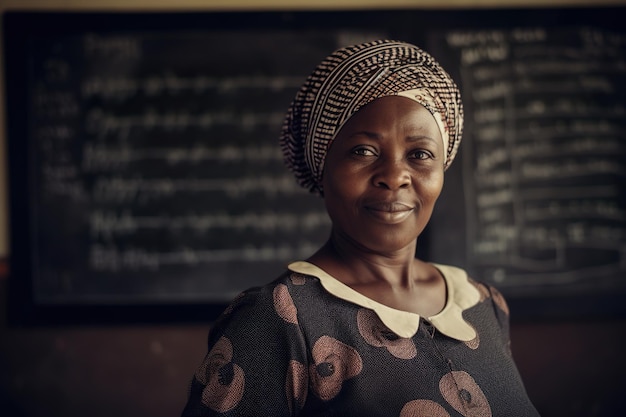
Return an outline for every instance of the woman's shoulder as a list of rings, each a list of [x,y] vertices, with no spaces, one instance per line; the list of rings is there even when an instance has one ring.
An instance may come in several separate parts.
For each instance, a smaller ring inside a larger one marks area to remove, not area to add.
[[[489,300],[493,304],[506,315],[509,316],[509,307],[503,294],[499,291],[497,287],[490,283],[476,278],[471,275],[464,269],[457,266],[433,263],[433,264],[442,274],[446,280],[449,290],[461,298],[466,300],[465,304],[470,304],[477,305]]]
[[[439,270],[449,283],[460,286],[470,285],[474,288],[479,291],[481,300],[492,297],[498,298],[503,297],[497,287],[490,283],[472,275],[465,269],[458,266],[436,263],[432,263],[433,266]]]
[[[312,274],[305,273],[296,271],[290,268],[286,268],[283,272],[272,280],[258,286],[248,288],[236,296],[233,300],[233,304],[236,305],[243,303],[241,302],[252,303],[261,302],[267,299],[273,299],[275,291],[279,291],[281,290],[276,288],[289,287],[294,287],[303,286],[312,281],[317,281],[317,277]]]
[[[478,326],[482,323],[497,323],[498,327],[503,330],[503,338],[508,341],[509,331],[510,310],[504,295],[492,284],[486,281],[475,278],[465,270],[456,266],[437,265],[444,275],[448,283],[452,282],[452,296],[457,299],[457,303],[461,304],[465,303],[465,309],[469,311],[467,317],[482,317],[474,324]],[[467,295],[473,292],[473,295]]]
[[[291,296],[294,287],[299,287],[303,286],[309,282],[316,280],[314,276],[301,273],[286,269],[280,275],[264,284],[246,289],[242,291],[234,297],[223,311],[217,321],[218,323],[235,318],[240,317],[246,320],[255,320],[263,317],[267,317],[267,313],[283,313],[284,310],[289,308],[283,306],[292,303]]]

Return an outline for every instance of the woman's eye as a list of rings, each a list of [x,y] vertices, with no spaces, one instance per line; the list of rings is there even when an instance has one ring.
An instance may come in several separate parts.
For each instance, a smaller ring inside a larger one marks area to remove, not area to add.
[[[423,150],[418,150],[413,152],[412,151],[411,157],[415,159],[419,159],[422,160],[426,159],[430,159],[433,157],[431,153]]]
[[[375,153],[372,149],[363,147],[361,147],[353,149],[353,154],[361,156],[373,156],[376,154]]]

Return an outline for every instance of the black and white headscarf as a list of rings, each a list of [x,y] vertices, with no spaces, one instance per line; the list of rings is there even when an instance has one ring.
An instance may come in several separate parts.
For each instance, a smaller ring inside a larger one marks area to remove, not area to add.
[[[446,151],[444,169],[447,169],[456,154],[461,138],[463,126],[463,109],[458,88],[446,71],[427,53],[414,45],[399,41],[381,40],[341,48],[322,61],[301,87],[287,112],[281,132],[280,143],[287,167],[294,173],[300,185],[317,194],[323,193],[321,183],[326,154],[334,138],[346,121],[361,108],[377,98],[395,95],[408,97],[418,102],[431,112],[440,128]]]

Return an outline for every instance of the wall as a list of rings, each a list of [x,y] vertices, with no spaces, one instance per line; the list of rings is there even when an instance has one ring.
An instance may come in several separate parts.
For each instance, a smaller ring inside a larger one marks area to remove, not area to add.
[[[73,327],[20,328],[8,327],[3,311],[0,315],[0,415],[37,417],[110,416],[178,416],[185,400],[187,383],[205,352],[205,341],[209,324],[98,326]],[[514,323],[512,330],[513,350],[530,395],[544,417],[618,415],[610,409],[626,387],[622,376],[626,371],[626,356],[621,353],[621,335],[626,334],[626,321],[590,319],[585,321],[543,321]],[[94,0],[87,2],[79,0],[3,0],[0,10],[19,9],[94,10],[205,9],[295,8],[293,0],[256,1],[252,0],[209,1],[195,0]],[[498,0],[424,0],[420,1],[402,0],[310,0],[296,3],[298,8],[407,7],[481,7],[499,5]],[[0,258],[8,255],[8,215],[6,206],[6,160],[4,128],[0,132]],[[585,1],[526,0],[507,2],[508,6],[545,6],[585,4]],[[0,304],[7,305],[6,272],[0,272]],[[4,111],[3,100],[0,104],[0,127],[4,126]],[[608,4],[625,3],[619,0],[601,2]]]

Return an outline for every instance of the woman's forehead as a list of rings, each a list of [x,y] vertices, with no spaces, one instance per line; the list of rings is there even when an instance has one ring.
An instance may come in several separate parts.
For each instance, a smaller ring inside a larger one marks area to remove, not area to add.
[[[440,127],[437,123],[435,118],[424,106],[417,102],[404,97],[396,96],[386,96],[375,100],[365,106],[349,118],[339,131],[335,140],[342,136],[359,132],[373,137],[385,130],[402,128],[408,140],[425,136],[434,138],[443,142]]]

